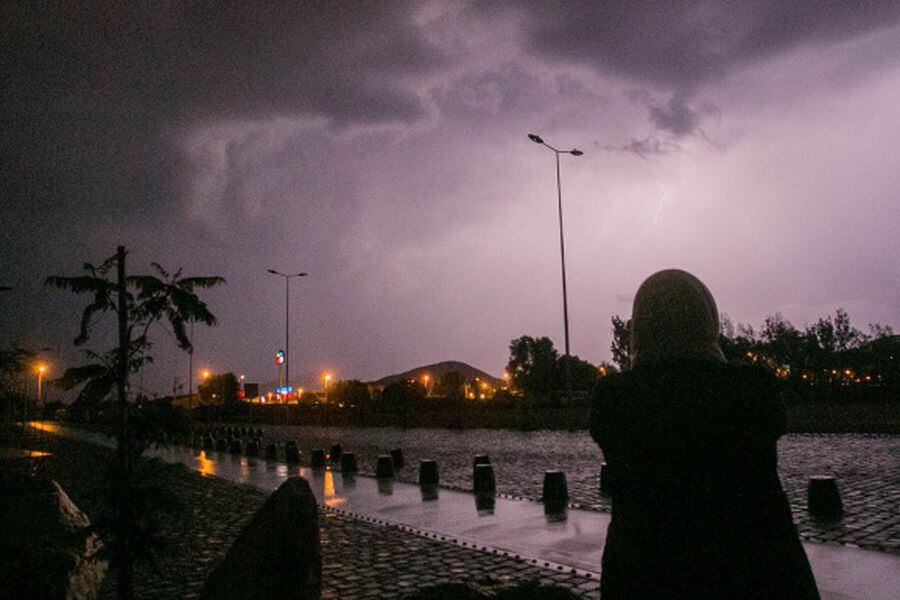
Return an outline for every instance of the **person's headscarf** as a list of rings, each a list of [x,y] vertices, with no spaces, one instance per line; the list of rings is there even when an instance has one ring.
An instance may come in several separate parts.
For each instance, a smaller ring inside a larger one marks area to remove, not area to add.
[[[664,360],[702,360],[725,361],[719,343],[719,317],[714,298],[707,288],[699,279],[683,270],[669,269],[654,273],[642,283],[635,296],[632,315],[630,351],[632,367]]]

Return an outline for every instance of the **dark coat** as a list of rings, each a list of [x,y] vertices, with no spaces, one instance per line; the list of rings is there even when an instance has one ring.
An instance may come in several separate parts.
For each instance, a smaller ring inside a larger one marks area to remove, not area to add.
[[[602,379],[592,402],[591,433],[602,449],[612,480],[612,516],[603,557],[601,599],[662,598],[719,599],[742,598],[819,599],[809,563],[800,543],[777,472],[777,439],[785,432],[785,418],[773,379],[756,369],[713,362],[672,362],[647,365]]]

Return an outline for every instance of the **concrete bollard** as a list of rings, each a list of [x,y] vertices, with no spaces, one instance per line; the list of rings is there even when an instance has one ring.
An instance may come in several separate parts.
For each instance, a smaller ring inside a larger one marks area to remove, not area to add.
[[[439,474],[437,462],[429,459],[420,459],[419,480],[420,486],[433,485],[439,485]]]
[[[495,508],[496,502],[494,495],[490,494],[475,494],[476,512],[483,513],[492,514]]]
[[[439,499],[439,489],[437,485],[427,484],[420,487],[421,496],[423,501],[431,501]]]
[[[246,443],[244,451],[247,457],[259,457],[259,445],[258,441],[252,439]]]
[[[476,494],[483,494],[494,495],[496,488],[495,478],[492,465],[488,464],[477,464],[474,470],[474,483],[473,487]]]
[[[815,518],[825,520],[839,520],[843,514],[843,506],[836,479],[830,476],[814,476],[809,479],[807,495],[808,512]]]
[[[381,478],[392,478],[394,475],[394,469],[392,457],[389,455],[380,455],[377,460],[376,469],[376,477]]]
[[[341,473],[356,473],[358,470],[357,460],[355,454],[351,452],[342,452],[340,459]]]
[[[326,467],[326,456],[324,450],[320,449],[314,449],[311,454],[311,459],[310,466],[315,469],[321,469]]]
[[[340,463],[342,456],[342,448],[341,444],[333,444],[330,449],[329,455],[330,459],[333,463]]]
[[[309,457],[309,466],[315,469],[324,469],[328,461],[326,460],[325,455],[325,451],[320,448],[316,448]]]
[[[390,451],[390,455],[392,459],[393,465],[395,471],[402,469],[405,464],[402,449],[397,448]]]
[[[285,458],[286,462],[291,463],[300,463],[300,454],[296,442],[292,441],[288,441],[285,446]]]
[[[216,439],[215,445],[215,450],[220,452],[224,452],[228,451],[228,440],[223,437]]]
[[[564,471],[547,471],[544,478],[542,499],[546,512],[557,512],[566,507],[569,498],[566,477]]]
[[[611,496],[613,488],[613,478],[611,470],[609,466],[605,461],[600,464],[599,483],[600,494],[604,496]]]
[[[240,455],[242,452],[242,445],[241,440],[236,438],[231,441],[229,449],[231,454],[236,455]]]
[[[392,495],[393,491],[394,479],[385,477],[383,478],[379,478],[376,480],[378,492],[381,495]]]
[[[276,444],[268,444],[265,448],[265,458],[269,460],[278,460],[278,449]]]

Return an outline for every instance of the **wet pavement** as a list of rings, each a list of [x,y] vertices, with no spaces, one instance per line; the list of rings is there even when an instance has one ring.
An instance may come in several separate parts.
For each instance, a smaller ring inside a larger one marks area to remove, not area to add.
[[[155,449],[149,452],[167,461],[181,463],[201,473],[273,491],[290,475],[301,475],[308,479],[319,501],[328,511],[373,523],[390,526],[431,539],[452,543],[524,560],[533,564],[562,572],[599,574],[602,547],[609,515],[594,511],[569,508],[563,514],[547,515],[540,503],[496,497],[492,510],[480,510],[472,493],[439,488],[436,498],[426,497],[418,486],[396,481],[387,481],[359,475],[347,478],[328,469],[316,470],[222,453],[198,451],[184,448]],[[900,556],[852,548],[806,543],[805,547],[824,598],[844,599],[861,598],[895,598],[900,585]],[[97,441],[97,435],[61,428],[65,435]]]
[[[266,442],[295,440],[306,459],[315,448],[327,449],[335,442],[356,453],[362,474],[374,474],[376,457],[394,448],[403,448],[408,466],[398,472],[398,480],[416,483],[418,459],[429,458],[438,461],[443,486],[464,490],[472,490],[472,457],[476,454],[488,454],[494,466],[498,492],[515,498],[539,499],[545,470],[566,471],[571,502],[574,506],[609,512],[609,499],[599,494],[598,466],[603,459],[602,454],[587,432],[544,431],[413,429],[286,426],[262,425]],[[853,434],[790,434],[779,440],[779,474],[790,501],[794,520],[802,537],[806,540],[844,545],[900,554],[900,436]],[[843,519],[836,523],[820,522],[810,517],[806,509],[806,489],[808,478],[814,475],[834,475],[841,488],[845,511]]]

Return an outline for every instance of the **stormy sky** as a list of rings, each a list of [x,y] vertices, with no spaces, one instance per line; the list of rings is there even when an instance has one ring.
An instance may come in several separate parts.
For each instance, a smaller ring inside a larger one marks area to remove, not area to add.
[[[310,272],[292,288],[291,371],[296,376],[331,368],[339,378],[371,378],[440,360],[457,358],[499,375],[507,359],[509,340],[524,334],[549,336],[563,347],[554,155],[526,139],[534,131],[558,147],[583,149],[584,157],[562,157],[572,351],[595,363],[609,358],[610,315],[629,315],[631,298],[642,279],[660,268],[681,267],[703,278],[732,320],[755,323],[777,310],[800,327],[841,306],[863,330],[870,321],[900,326],[900,109],[900,4],[891,1],[773,2],[537,2],[203,3],[2,3],[2,52],[0,284],[15,288],[0,295],[0,344],[51,348],[57,370],[80,360],[71,345],[85,300],[41,285],[48,274],[75,274],[83,261],[99,262],[125,243],[132,272],[147,271],[151,260],[192,274],[223,275],[229,284],[204,295],[221,324],[196,331],[195,368],[244,373],[249,380],[274,380],[273,353],[284,345],[284,286],[266,268]],[[156,362],[140,376],[145,389],[164,393],[187,378],[187,358],[161,328],[154,334]],[[112,322],[98,328],[97,349],[114,330]]]

